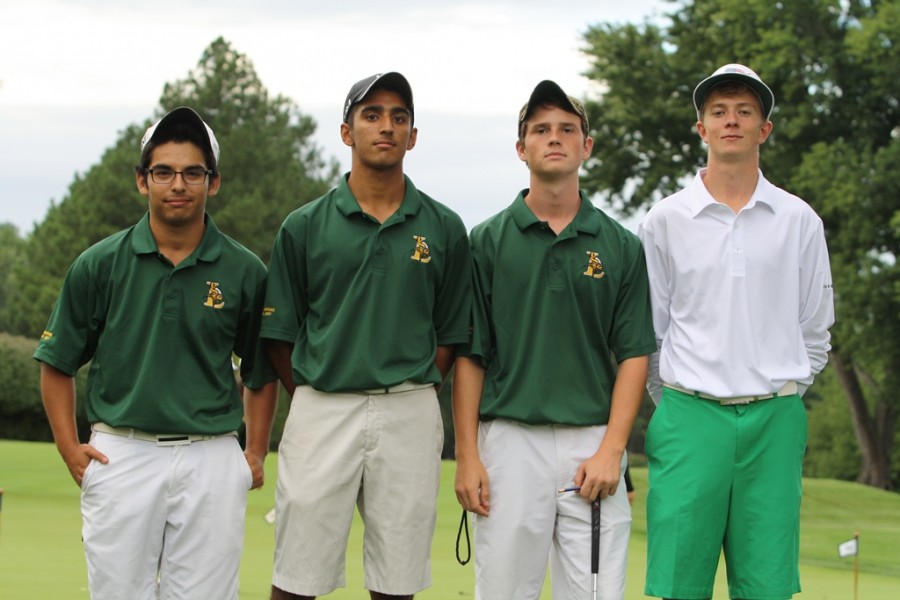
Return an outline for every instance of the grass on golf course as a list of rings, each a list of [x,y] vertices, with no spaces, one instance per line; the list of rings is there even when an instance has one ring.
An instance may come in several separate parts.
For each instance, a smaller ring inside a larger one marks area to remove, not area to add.
[[[0,441],[0,488],[4,488],[0,518],[0,598],[7,600],[88,599],[84,558],[80,536],[79,492],[51,443]],[[859,600],[891,600],[900,598],[900,495],[846,482],[809,479],[804,481],[802,524],[801,577],[804,590],[798,600],[849,600],[853,598],[853,559],[837,557],[837,546],[859,532],[860,540]],[[425,600],[455,600],[473,597],[473,565],[458,566],[454,550],[460,511],[453,492],[454,463],[446,461],[439,500],[437,529],[432,552],[433,586],[416,597]],[[277,456],[273,453],[267,460],[267,484],[262,490],[251,492],[248,504],[245,545],[240,574],[240,600],[262,600],[267,599],[272,565],[273,530],[263,517],[272,508]],[[637,491],[628,568],[627,599],[641,599],[645,568],[646,532],[644,501],[647,484],[647,470],[639,468],[632,473]],[[352,532],[347,559],[347,587],[326,597],[333,600],[369,598],[362,587],[361,526],[357,519]],[[714,598],[728,598],[721,565]],[[551,598],[547,584],[542,599]]]

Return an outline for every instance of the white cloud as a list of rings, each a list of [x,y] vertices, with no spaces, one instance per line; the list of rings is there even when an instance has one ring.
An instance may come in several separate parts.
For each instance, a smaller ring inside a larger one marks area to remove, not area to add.
[[[33,0],[0,6],[0,55],[6,59],[0,67],[0,173],[0,222],[11,221],[27,232],[43,216],[51,199],[61,200],[74,174],[95,164],[124,127],[152,116],[165,83],[184,78],[213,39],[222,36],[251,60],[270,93],[286,95],[317,120],[319,142],[346,166],[350,156],[336,139],[342,101],[353,81],[382,70],[401,70],[413,84],[421,142],[407,160],[407,170],[420,187],[458,210],[469,226],[505,206],[528,179],[513,150],[516,112],[539,79],[552,78],[574,95],[583,95],[589,83],[580,75],[589,66],[580,52],[583,33],[591,23],[637,21],[659,14],[662,0],[598,1],[577,0],[563,4],[523,0],[454,3],[419,1],[374,3],[358,0],[307,3],[286,0],[249,3],[237,0],[137,3],[108,0]]]

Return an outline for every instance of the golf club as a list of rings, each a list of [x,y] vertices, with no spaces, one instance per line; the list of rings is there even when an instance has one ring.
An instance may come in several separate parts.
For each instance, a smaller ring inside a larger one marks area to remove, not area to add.
[[[592,600],[597,600],[597,585],[599,565],[600,537],[600,497],[599,493],[592,503],[591,508],[591,526],[592,530],[591,551],[592,592]]]
[[[600,525],[600,494],[591,503],[591,560],[592,582],[592,600],[597,600],[597,583],[599,567]],[[558,488],[558,493],[575,492],[582,490],[580,486]]]

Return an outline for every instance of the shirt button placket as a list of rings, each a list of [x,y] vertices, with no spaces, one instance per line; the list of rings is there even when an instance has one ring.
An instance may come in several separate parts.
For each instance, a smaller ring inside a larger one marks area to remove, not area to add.
[[[735,277],[744,277],[746,273],[746,256],[744,252],[743,228],[741,224],[740,214],[732,224],[731,242],[731,274]]]

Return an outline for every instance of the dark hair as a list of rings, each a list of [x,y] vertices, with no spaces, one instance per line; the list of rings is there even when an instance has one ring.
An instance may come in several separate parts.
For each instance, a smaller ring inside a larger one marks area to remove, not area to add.
[[[408,104],[403,91],[388,82],[382,82],[379,80],[369,89],[364,97],[353,103],[347,115],[346,123],[352,128],[357,107],[365,101],[374,91],[379,90],[397,93],[403,99],[410,116],[410,127],[412,128],[414,124],[414,113],[412,109]]]
[[[708,100],[714,93],[719,93],[726,96],[732,96],[747,92],[751,94],[757,100],[760,110],[764,113],[765,109],[762,99],[753,87],[741,81],[730,79],[717,84],[711,87],[703,98],[700,108],[700,116],[704,114]],[[764,119],[767,116],[763,114]]]
[[[178,121],[170,125],[156,130],[151,139],[142,150],[140,162],[136,169],[142,175],[149,167],[152,154],[156,147],[169,142],[182,143],[191,143],[200,148],[203,153],[207,168],[212,170],[212,178],[219,174],[217,164],[206,133],[197,130],[197,128],[183,121]]]
[[[574,115],[578,117],[579,123],[583,134],[583,138],[586,140],[589,134],[584,125],[584,118],[573,111],[571,107],[563,103],[560,99],[551,97],[542,101],[536,106],[531,107],[529,112],[532,113],[538,108],[550,109],[551,108],[557,108]],[[529,114],[519,125],[519,141],[524,143],[525,135],[527,128],[527,124],[532,114]]]

